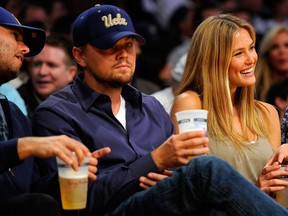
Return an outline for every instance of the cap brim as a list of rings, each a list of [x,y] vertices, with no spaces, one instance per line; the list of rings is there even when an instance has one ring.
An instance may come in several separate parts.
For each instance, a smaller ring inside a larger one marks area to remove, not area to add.
[[[16,25],[12,24],[8,23],[10,24],[0,24],[2,25],[11,27],[20,28],[23,32],[23,42],[27,45],[30,50],[30,52],[25,55],[25,57],[29,57],[37,55],[43,48],[45,44],[46,36],[46,35],[45,31],[41,29],[28,26],[15,24]]]
[[[34,56],[38,54],[43,48],[45,44],[46,36],[46,34],[44,30],[36,28],[34,28],[26,26],[21,26],[22,31],[23,29],[24,37],[24,43],[29,47],[30,51],[29,53],[24,56],[30,57],[28,56]]]
[[[136,33],[128,31],[123,31],[117,33],[113,32],[102,37],[99,37],[95,39],[92,39],[89,43],[95,47],[103,50],[112,48],[121,38],[132,36],[130,37],[135,37],[136,39],[140,44],[140,45],[144,45],[145,43],[145,39],[140,35]]]

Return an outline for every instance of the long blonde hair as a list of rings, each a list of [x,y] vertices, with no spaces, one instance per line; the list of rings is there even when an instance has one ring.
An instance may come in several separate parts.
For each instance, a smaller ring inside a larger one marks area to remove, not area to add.
[[[287,33],[288,35],[288,27],[283,25],[280,25],[273,27],[264,37],[261,41],[260,45],[259,46],[259,58],[256,69],[256,89],[257,97],[261,100],[267,100],[267,93],[274,81],[273,78],[273,71],[272,66],[269,61],[270,58],[269,53],[270,52],[272,48],[274,43],[273,42],[276,36],[283,32]]]
[[[228,71],[232,56],[232,47],[235,35],[240,28],[246,29],[255,43],[255,33],[253,27],[247,22],[232,15],[225,14],[209,17],[200,24],[194,33],[191,42],[187,55],[187,59],[183,76],[182,81],[178,90],[178,94],[182,93],[188,90],[194,91],[201,97],[203,108],[209,110],[208,123],[208,128],[209,134],[218,139],[223,140],[229,139],[239,146],[242,146],[246,139],[233,131],[232,123],[233,109],[233,102],[239,114],[241,125],[243,130],[243,134],[247,134],[248,129],[260,136],[267,136],[268,133],[267,124],[263,124],[262,120],[268,122],[268,118],[264,108],[259,102],[254,100],[254,90],[255,86],[238,87],[236,91],[235,97],[232,102],[229,85],[229,73]]]

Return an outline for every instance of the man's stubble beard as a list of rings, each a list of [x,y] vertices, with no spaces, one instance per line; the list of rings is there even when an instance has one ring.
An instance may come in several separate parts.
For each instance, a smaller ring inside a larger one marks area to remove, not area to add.
[[[20,69],[16,69],[12,67],[14,66],[8,64],[7,66],[7,62],[3,62],[5,63],[0,63],[0,84],[6,83],[7,82],[17,77],[20,71]]]
[[[4,41],[0,40],[0,84],[6,83],[7,82],[15,78],[19,75],[21,65],[16,66],[15,64],[14,66],[13,56],[14,56],[11,50],[13,50],[10,44]]]
[[[123,87],[123,86],[128,84],[132,81],[133,77],[133,75],[129,76],[131,77],[126,80],[120,79],[115,78],[110,80],[106,79],[103,78],[94,73],[91,73],[94,79],[100,84],[104,87],[108,89],[117,89]]]

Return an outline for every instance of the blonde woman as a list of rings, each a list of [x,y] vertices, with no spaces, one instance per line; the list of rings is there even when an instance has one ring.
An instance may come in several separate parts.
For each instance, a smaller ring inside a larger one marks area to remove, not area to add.
[[[267,93],[273,83],[277,81],[281,80],[286,77],[288,77],[288,27],[283,25],[279,25],[271,29],[264,37],[261,41],[259,48],[259,60],[257,64],[256,71],[256,79],[257,81],[256,86],[257,98],[266,101]]]
[[[249,180],[266,192],[273,192],[284,189],[284,185],[288,186],[287,182],[274,178],[280,175],[279,164],[272,165],[272,162],[267,162],[271,157],[273,153],[280,145],[280,125],[278,115],[276,110],[273,106],[266,103],[254,100],[254,92],[256,79],[254,73],[257,61],[257,54],[255,50],[255,32],[251,25],[245,21],[234,16],[226,14],[213,16],[202,22],[193,35],[188,53],[182,81],[178,90],[178,94],[174,101],[171,112],[171,117],[174,123],[176,133],[178,133],[178,125],[175,116],[176,112],[189,109],[204,109],[208,110],[208,130],[210,154],[218,156],[227,161]]]

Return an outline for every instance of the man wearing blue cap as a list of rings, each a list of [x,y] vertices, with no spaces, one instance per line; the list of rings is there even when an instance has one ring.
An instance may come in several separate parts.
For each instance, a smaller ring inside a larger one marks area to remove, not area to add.
[[[74,43],[73,54],[79,68],[82,72],[72,84],[52,95],[38,107],[33,118],[33,130],[38,135],[66,134],[71,137],[81,141],[92,151],[100,148],[109,146],[112,152],[99,160],[97,181],[93,182],[89,185],[88,207],[79,214],[87,216],[113,215],[117,216],[122,215],[166,215],[227,215],[288,215],[287,211],[253,185],[246,180],[224,161],[212,156],[206,156],[196,157],[189,161],[187,156],[194,156],[208,154],[207,139],[202,131],[196,131],[173,135],[174,128],[169,116],[159,102],[153,97],[145,95],[129,85],[134,74],[136,58],[136,45],[144,43],[144,39],[135,32],[133,25],[127,13],[120,8],[110,5],[97,5],[81,13],[73,24],[73,37]],[[54,159],[50,159],[49,165],[56,173],[57,169]],[[194,148],[201,145],[204,148]]]
[[[64,135],[49,137],[31,137],[31,124],[27,117],[23,115],[19,108],[14,104],[8,101],[4,95],[0,94],[0,215],[19,216],[49,216],[60,215],[59,210],[58,203],[48,195],[35,193],[29,193],[34,186],[40,189],[40,182],[44,188],[49,189],[49,184],[39,179],[34,178],[38,173],[33,170],[34,162],[33,156],[43,158],[57,156],[63,159],[66,163],[72,165],[76,170],[78,164],[71,151],[75,151],[79,161],[83,160],[84,156],[91,156],[90,152],[83,144]],[[8,11],[0,6],[0,85],[16,77],[19,73],[24,57],[37,55],[43,48],[45,41],[45,33],[43,30],[23,25]],[[94,158],[91,157],[90,164],[96,166],[98,157],[110,151],[108,149],[93,153]],[[53,187],[58,184],[57,176],[50,181]],[[90,179],[95,179],[95,167],[91,169]]]

